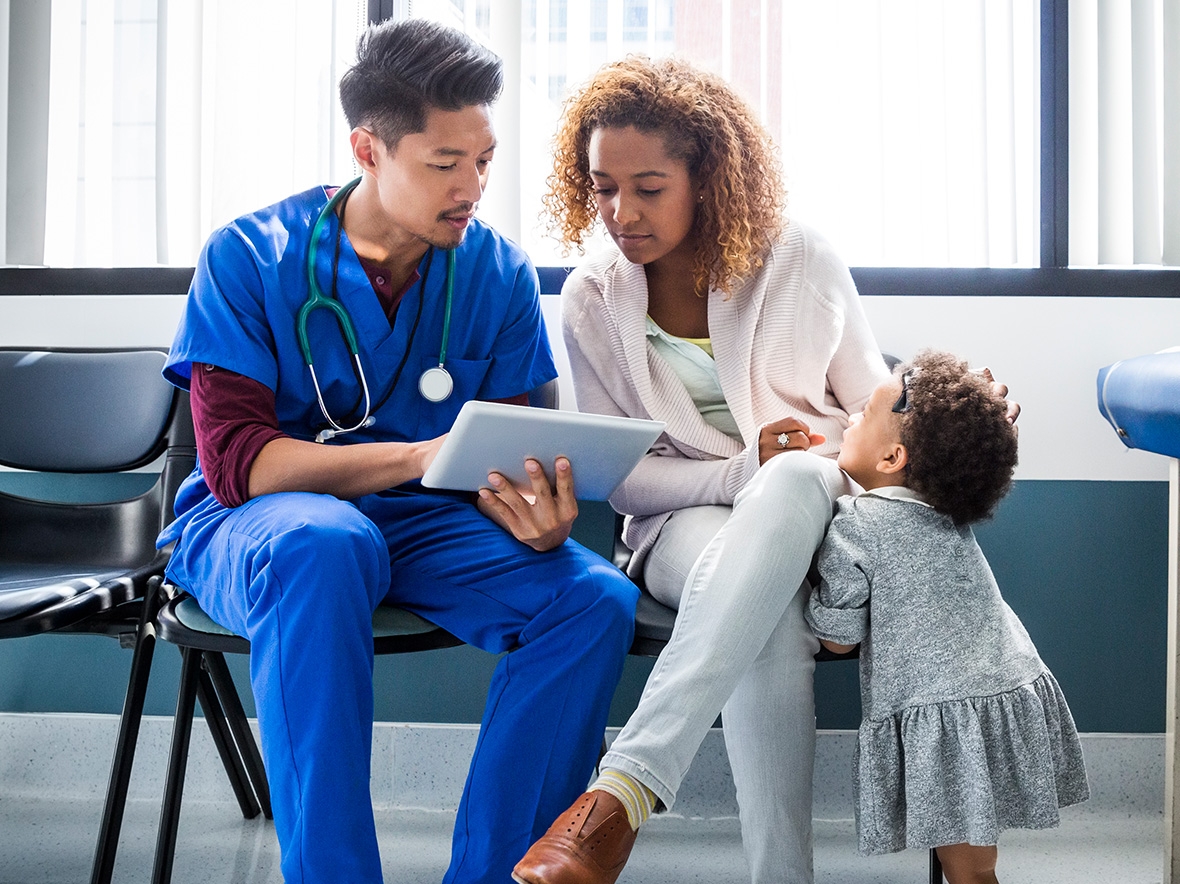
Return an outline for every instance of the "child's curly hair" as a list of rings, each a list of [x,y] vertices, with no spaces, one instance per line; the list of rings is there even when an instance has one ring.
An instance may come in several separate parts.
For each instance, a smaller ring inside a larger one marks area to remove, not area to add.
[[[726,81],[676,58],[653,60],[645,56],[633,55],[605,66],[566,100],[555,138],[553,168],[543,202],[550,217],[549,230],[567,246],[581,247],[598,214],[589,168],[588,146],[593,131],[602,128],[633,126],[640,131],[662,133],[669,155],[685,160],[694,184],[701,188],[702,198],[695,221],[697,246],[693,269],[698,285],[730,293],[736,280],[753,274],[784,227],[785,196],[779,159],[770,139],[751,109]]]
[[[898,366],[896,373],[912,372],[906,385],[908,406],[901,416],[901,443],[907,450],[906,484],[934,508],[960,525],[988,518],[1009,489],[1017,459],[1017,431],[1007,418],[1007,402],[991,389],[989,381],[949,353],[928,350],[918,354],[911,365]]]

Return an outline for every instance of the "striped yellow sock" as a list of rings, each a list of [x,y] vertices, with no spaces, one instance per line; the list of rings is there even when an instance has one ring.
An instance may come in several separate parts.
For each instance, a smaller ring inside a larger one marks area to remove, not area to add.
[[[604,791],[617,797],[624,806],[631,828],[636,831],[652,814],[657,800],[655,794],[645,786],[630,776],[617,770],[607,769],[602,772],[598,778],[590,787],[589,791]]]

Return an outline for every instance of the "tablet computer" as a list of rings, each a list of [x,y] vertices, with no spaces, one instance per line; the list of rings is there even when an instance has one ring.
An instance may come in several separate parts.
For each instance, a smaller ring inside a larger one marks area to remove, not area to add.
[[[665,427],[663,422],[471,400],[463,405],[451,430],[422,479],[424,487],[472,491],[488,486],[488,472],[497,471],[523,491],[532,488],[523,461],[531,457],[540,462],[551,479],[556,457],[565,456],[571,462],[576,498],[586,500],[606,500],[653,444]]]

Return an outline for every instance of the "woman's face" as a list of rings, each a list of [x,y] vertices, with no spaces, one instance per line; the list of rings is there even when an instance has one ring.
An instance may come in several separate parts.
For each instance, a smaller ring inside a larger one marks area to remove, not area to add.
[[[624,256],[631,262],[646,265],[664,262],[684,262],[690,267],[695,247],[692,235],[698,202],[698,192],[685,161],[668,155],[663,136],[660,132],[643,132],[630,127],[595,129],[589,141],[589,167],[599,213],[610,235]]]

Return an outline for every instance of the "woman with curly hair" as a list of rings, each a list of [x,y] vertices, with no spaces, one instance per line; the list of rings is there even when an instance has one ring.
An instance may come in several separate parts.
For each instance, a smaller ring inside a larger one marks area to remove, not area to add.
[[[969,524],[989,516],[1009,488],[1017,458],[1017,439],[1003,399],[979,376],[951,354],[927,351],[879,387],[845,432],[838,463],[865,492],[842,499],[819,554],[820,583],[810,601],[806,617],[825,646],[840,653],[860,644],[862,711],[856,762],[858,846],[864,855],[936,847],[949,884],[996,884],[997,836],[1005,828],[1045,828],[1059,825],[1058,809],[1085,800],[1089,794],[1079,740],[1066,700],[1017,617],[1005,602]]]
[[[625,540],[634,553],[630,569],[659,601],[678,609],[675,631],[651,674],[638,707],[600,765],[601,776],[515,867],[514,878],[527,884],[609,884],[617,879],[641,824],[655,808],[672,808],[682,777],[720,711],[738,796],[744,846],[754,882],[812,882],[811,795],[815,735],[813,673],[818,642],[804,622],[808,571],[839,496],[852,490],[834,460],[841,431],[888,374],[846,267],[817,233],[784,217],[784,193],[775,149],[751,110],[723,80],[681,61],[631,57],[603,68],[565,104],[546,204],[564,243],[579,246],[599,218],[616,246],[583,261],[563,287],[563,329],[581,410],[666,421],[666,431],[610,500],[627,517]]]

